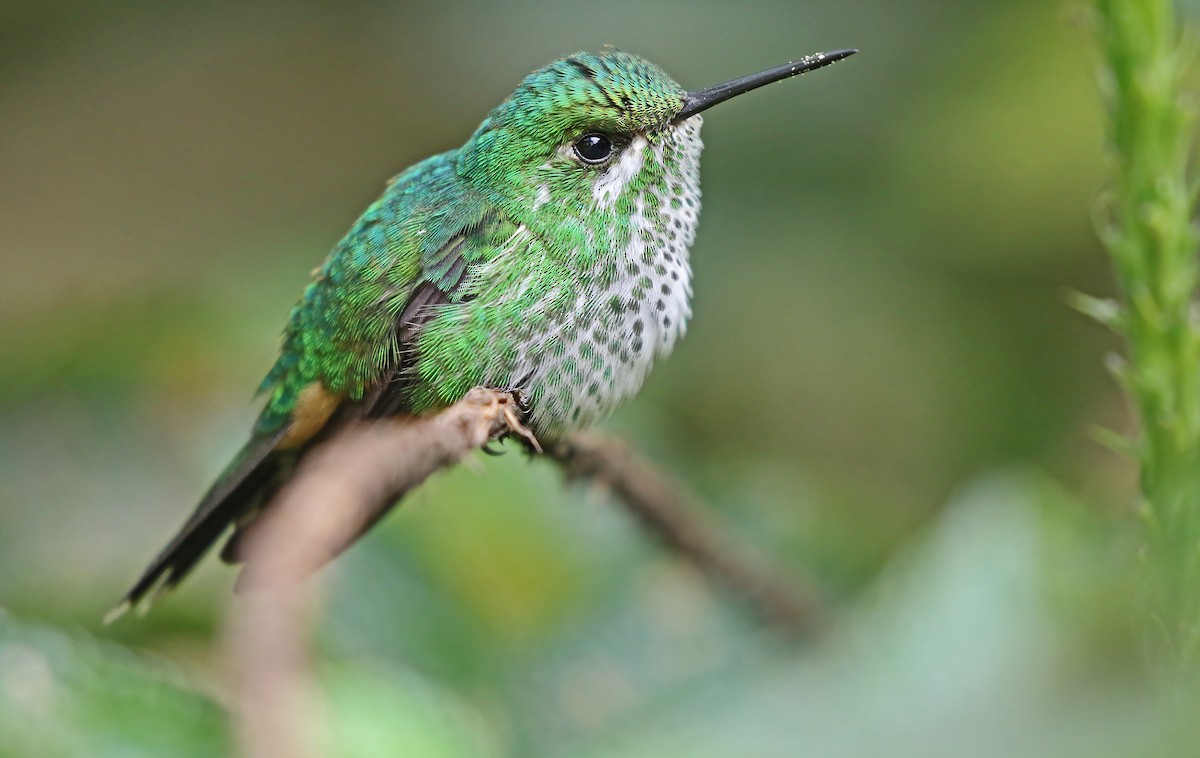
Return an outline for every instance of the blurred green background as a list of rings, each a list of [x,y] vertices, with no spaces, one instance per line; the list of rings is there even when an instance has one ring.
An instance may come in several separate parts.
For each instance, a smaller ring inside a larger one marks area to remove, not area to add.
[[[835,618],[827,638],[795,650],[781,645],[656,546],[599,492],[564,488],[554,468],[513,455],[438,477],[335,566],[318,648],[337,743],[345,755],[500,756],[1187,755],[1188,737],[1145,681],[1130,631],[1137,549],[1133,466],[1090,439],[1093,424],[1129,431],[1123,401],[1102,367],[1116,340],[1062,304],[1068,288],[1104,295],[1110,276],[1091,221],[1106,162],[1086,5],[1042,0],[774,1],[700,5],[676,1],[375,2],[0,2],[0,755],[216,755],[230,749],[223,674],[214,641],[234,573],[213,561],[147,617],[104,628],[98,622],[244,438],[256,411],[249,394],[271,363],[285,316],[314,267],[393,174],[427,155],[459,145],[525,73],[565,53],[611,44],[652,58],[688,88],[707,85],[819,50],[858,46],[863,54],[830,70],[754,93],[705,116],[704,217],[694,250],[695,314],[687,340],[608,426],[688,482],[729,529],[785,569],[812,577]]]

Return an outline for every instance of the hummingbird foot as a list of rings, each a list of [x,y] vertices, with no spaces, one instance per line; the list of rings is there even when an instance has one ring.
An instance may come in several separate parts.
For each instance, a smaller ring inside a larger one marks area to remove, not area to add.
[[[522,418],[530,409],[531,405],[527,393],[518,388],[502,388],[494,390],[511,398],[511,402],[506,402],[501,398],[502,409],[501,413],[507,428],[500,436],[506,436],[510,434],[518,436],[531,448],[538,453],[542,453],[543,449],[533,432],[522,422]],[[493,455],[501,454],[501,451],[492,450],[484,446],[484,452]]]

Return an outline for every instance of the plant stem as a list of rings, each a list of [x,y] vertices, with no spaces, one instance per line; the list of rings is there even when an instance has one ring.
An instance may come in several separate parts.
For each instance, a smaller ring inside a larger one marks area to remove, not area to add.
[[[1127,339],[1128,361],[1116,370],[1134,405],[1142,431],[1134,446],[1141,468],[1142,509],[1147,525],[1147,596],[1154,639],[1180,667],[1189,667],[1200,647],[1200,335],[1194,305],[1198,281],[1197,236],[1193,225],[1194,191],[1189,175],[1194,119],[1181,94],[1188,58],[1182,49],[1176,17],[1170,0],[1096,0],[1104,60],[1103,85],[1113,157],[1113,176],[1108,214],[1100,233],[1112,258],[1122,305],[1111,323]]]

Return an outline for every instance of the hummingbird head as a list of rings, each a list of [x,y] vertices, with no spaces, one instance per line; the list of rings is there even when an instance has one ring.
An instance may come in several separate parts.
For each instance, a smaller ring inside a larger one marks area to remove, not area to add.
[[[816,54],[792,63],[701,90],[687,91],[656,65],[636,55],[608,49],[600,53],[576,53],[528,74],[510,97],[493,110],[458,154],[458,171],[465,181],[506,209],[516,219],[538,227],[556,226],[556,237],[577,237],[581,219],[592,218],[603,224],[634,214],[640,201],[652,212],[661,204],[686,204],[697,213],[701,111],[743,92],[835,62],[856,51]],[[579,239],[567,239],[565,244],[578,248]],[[599,241],[594,233],[587,236],[594,243]]]
[[[688,93],[657,66],[637,56],[617,51],[607,51],[597,54],[579,53],[556,61],[528,75],[509,98],[492,111],[460,153],[460,173],[480,190],[492,192],[526,210],[536,210],[553,201],[558,211],[571,210],[593,211],[597,189],[619,176],[630,182],[650,165],[641,159],[648,144],[670,142],[677,128],[671,121],[682,110]]]
[[[521,358],[511,374],[534,387],[538,423],[562,430],[590,424],[637,391],[655,358],[669,353],[690,317],[690,247],[697,229],[701,111],[750,89],[840,60],[850,52],[824,54],[702,90],[687,91],[657,66],[629,53],[608,51],[597,54],[577,53],[529,74],[509,98],[492,111],[453,160],[460,180],[504,213],[489,256],[472,267],[463,292],[482,302],[499,303],[487,314],[512,314],[513,326],[504,349]]]
[[[464,179],[498,199],[526,208],[540,207],[554,200],[558,210],[590,211],[596,204],[613,206],[626,191],[647,186],[666,174],[698,171],[698,165],[674,166],[685,153],[699,153],[699,112],[749,90],[836,62],[857,51],[849,50],[817,54],[775,68],[696,91],[686,91],[658,66],[638,56],[612,49],[596,54],[582,52],[556,61],[527,75],[511,96],[491,112],[459,154],[459,167]],[[646,161],[648,147],[654,156]]]

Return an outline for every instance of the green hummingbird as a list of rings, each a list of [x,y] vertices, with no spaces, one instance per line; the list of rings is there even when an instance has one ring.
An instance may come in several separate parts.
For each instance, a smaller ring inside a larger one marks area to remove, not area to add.
[[[552,441],[598,421],[639,390],[654,361],[667,355],[684,332],[690,313],[690,254],[700,211],[699,169],[701,112],[736,95],[843,60],[856,50],[818,54],[708,88],[688,92],[657,66],[635,55],[611,50],[567,56],[527,75],[512,95],[492,111],[462,147],[424,160],[398,175],[333,250],[290,314],[278,359],[259,388],[268,397],[248,442],[210,489],[183,526],[117,605],[112,616],[181,581],[231,526],[235,528],[221,555],[236,562],[239,529],[265,504],[307,451],[349,420],[431,412],[454,403],[475,385],[520,390],[528,403],[526,422],[536,437]]]

